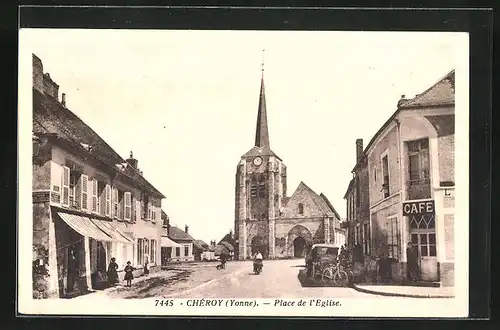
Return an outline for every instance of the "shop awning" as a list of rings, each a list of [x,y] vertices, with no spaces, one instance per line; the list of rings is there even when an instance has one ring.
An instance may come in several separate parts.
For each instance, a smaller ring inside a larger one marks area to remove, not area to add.
[[[166,236],[162,236],[161,239],[161,247],[181,247],[182,245],[175,242]]]
[[[106,234],[93,223],[90,218],[72,214],[61,212],[57,212],[61,219],[67,224],[74,230],[83,236],[90,237],[96,240],[101,241],[112,241],[112,238]]]
[[[113,238],[113,240],[127,244],[133,244],[133,240],[121,233],[115,225],[111,222],[105,220],[101,220],[92,218],[91,220],[95,225],[109,236]]]

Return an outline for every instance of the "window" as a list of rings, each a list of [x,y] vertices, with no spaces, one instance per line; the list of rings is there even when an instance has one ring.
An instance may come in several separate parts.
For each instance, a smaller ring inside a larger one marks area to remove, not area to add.
[[[254,180],[253,178],[251,185],[250,186],[251,197],[257,197],[257,184]]]
[[[143,220],[147,220],[146,221],[150,219],[150,202],[149,197],[148,195],[143,193],[142,196],[142,216]]]
[[[356,211],[354,201],[354,194],[352,194],[351,197],[351,203],[352,213],[353,219],[356,219]]]
[[[180,247],[176,247],[176,257],[180,257]]]
[[[298,206],[298,211],[300,215],[303,215],[304,213],[304,208],[302,203],[299,203]]]
[[[356,178],[356,186],[355,190],[356,198],[356,207],[359,207],[360,205],[360,183],[359,178]]]
[[[107,216],[111,216],[111,186],[108,184],[106,184],[105,189],[105,215]]]
[[[72,208],[80,208],[81,206],[81,186],[79,180],[80,182],[80,173],[74,171],[70,171],[70,176],[69,197],[69,206]]]
[[[143,247],[144,246],[143,239],[139,238],[137,241],[137,265],[142,265],[143,263],[144,250]]]
[[[104,216],[105,214],[106,216],[106,184],[102,182],[98,182],[98,195],[99,193],[98,207],[99,213]]]
[[[88,210],[88,177],[85,175],[81,175],[81,190],[82,188],[81,195],[81,208],[84,210]]]
[[[144,243],[144,254],[149,256],[148,262],[152,261],[150,259],[150,241],[147,239],[143,239]],[[144,261],[146,261],[145,259],[144,257]]]
[[[365,255],[368,255],[369,253],[369,242],[370,238],[369,233],[369,227],[367,223],[366,223],[364,224],[363,225],[363,250]]]
[[[377,181],[377,169],[374,165],[373,172],[374,183],[375,182]]]
[[[387,219],[387,227],[388,233],[387,237],[388,243],[388,251],[389,257],[396,259],[400,259],[400,239],[398,223],[398,219],[395,215]]]
[[[112,217],[114,218],[118,218],[118,189],[114,187],[112,189]]]
[[[408,169],[409,180],[407,184],[408,186],[408,194],[409,199],[423,199],[431,197],[430,184],[430,172],[429,149],[429,143],[427,138],[424,139],[407,142],[408,152],[408,158],[409,162]]]
[[[70,184],[70,171],[68,167],[64,166],[63,165],[62,186],[62,204],[65,206],[69,206]]]
[[[388,160],[388,156],[387,154],[382,157],[382,168],[383,182],[382,189],[384,198],[386,198],[390,196],[390,188],[389,175]]]
[[[125,192],[124,195],[124,219],[127,220],[131,220],[131,213],[132,215],[131,204],[132,200],[131,193],[129,192]]]
[[[266,186],[265,179],[263,175],[262,174],[259,180],[258,187],[258,197],[262,199],[266,198],[267,196]]]
[[[124,209],[125,205],[124,200],[124,192],[120,190],[117,189],[116,192],[117,190],[117,218],[121,220],[125,219],[124,218]]]
[[[411,233],[411,240],[412,244],[418,247],[419,251],[421,257],[433,257],[437,256],[436,243],[436,237],[434,232],[427,233]]]
[[[156,264],[156,258],[157,244],[156,240],[151,240],[151,254],[150,259],[151,257],[151,263]]]
[[[185,245],[184,248],[184,256],[187,256],[185,257],[189,256],[189,245]]]

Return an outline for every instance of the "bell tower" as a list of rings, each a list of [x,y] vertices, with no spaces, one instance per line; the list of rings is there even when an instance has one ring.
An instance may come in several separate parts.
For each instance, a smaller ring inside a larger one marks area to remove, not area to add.
[[[279,218],[282,201],[286,193],[286,167],[278,156],[270,149],[264,81],[264,71],[262,66],[262,73],[254,147],[242,156],[238,165],[236,173],[235,202],[235,237],[237,241],[237,258],[241,260],[249,259],[258,249],[265,258],[273,258],[275,247],[275,222]]]

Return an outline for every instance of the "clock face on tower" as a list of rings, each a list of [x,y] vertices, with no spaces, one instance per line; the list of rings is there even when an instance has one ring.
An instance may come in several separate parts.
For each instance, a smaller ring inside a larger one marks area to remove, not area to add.
[[[259,166],[262,164],[262,158],[258,157],[255,157],[253,160],[254,165]]]

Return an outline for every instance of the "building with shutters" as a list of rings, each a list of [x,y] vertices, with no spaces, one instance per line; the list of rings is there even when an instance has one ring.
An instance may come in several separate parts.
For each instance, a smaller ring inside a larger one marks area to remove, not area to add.
[[[287,197],[287,168],[281,158],[271,150],[269,136],[263,72],[262,74],[255,140],[255,145],[241,157],[236,169],[235,200],[235,218],[234,229],[235,239],[235,258],[242,260],[250,258],[257,250],[261,252],[264,258],[277,258],[304,257],[308,249],[315,243],[326,243],[339,244],[345,241],[345,230],[340,228],[340,217],[324,194],[317,194],[302,181],[292,195]]]
[[[455,175],[454,171],[455,153],[455,71],[452,70],[425,91],[408,100],[403,95],[397,105],[397,109],[373,137],[365,149],[359,163],[364,170],[362,183],[368,175],[368,197],[364,196],[369,204],[370,228],[354,235],[369,243],[367,252],[373,256],[393,260],[390,274],[393,280],[403,282],[407,276],[407,262],[406,249],[408,241],[418,248],[419,255],[418,259],[420,281],[449,286],[454,285],[454,253]],[[354,217],[357,224],[366,223],[366,213],[359,217]],[[359,191],[363,193],[367,186],[364,182]]]
[[[194,261],[194,243],[195,239],[188,233],[189,228],[186,224],[184,231],[176,226],[169,226],[169,234],[168,238],[176,244],[170,248],[172,249],[167,249],[167,259],[178,262],[185,261]]]
[[[153,271],[160,262],[160,243],[162,230],[161,203],[165,196],[144,178],[132,153],[128,159],[123,159],[95,132],[71,111],[66,106],[65,93],[59,100],[59,87],[43,69],[42,61],[33,54],[33,191],[33,242],[34,296],[48,297],[55,296],[63,297],[81,293],[106,281],[106,270],[111,257],[116,258],[120,273],[128,260],[140,271],[147,258]],[[34,269],[44,268],[46,273]]]
[[[347,217],[344,225],[347,230],[347,247],[352,248],[358,247],[362,251],[365,256],[370,255],[371,251],[371,244],[369,202],[369,184],[368,165],[366,156],[363,151],[363,139],[356,139],[356,158],[355,165],[351,172],[353,177],[349,183],[347,190],[344,196],[347,207],[346,213]]]

